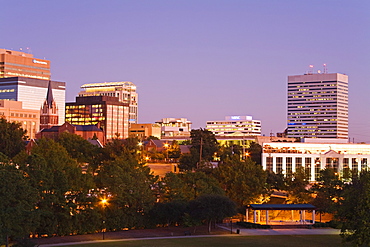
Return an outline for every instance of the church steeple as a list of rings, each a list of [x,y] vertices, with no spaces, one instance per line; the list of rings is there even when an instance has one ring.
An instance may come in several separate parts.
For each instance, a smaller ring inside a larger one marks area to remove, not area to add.
[[[42,107],[41,106],[40,119],[40,130],[49,128],[58,124],[58,108],[55,101],[53,97],[52,88],[52,83],[53,82],[49,81],[48,86],[47,95]]]

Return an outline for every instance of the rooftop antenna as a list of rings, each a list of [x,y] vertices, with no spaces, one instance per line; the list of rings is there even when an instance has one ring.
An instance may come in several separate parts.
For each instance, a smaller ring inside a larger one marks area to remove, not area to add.
[[[325,64],[323,64],[324,69],[323,72],[325,74],[327,74],[328,70],[327,72],[327,65]]]
[[[308,74],[313,74],[313,68],[314,66],[313,65],[309,65],[309,69]]]

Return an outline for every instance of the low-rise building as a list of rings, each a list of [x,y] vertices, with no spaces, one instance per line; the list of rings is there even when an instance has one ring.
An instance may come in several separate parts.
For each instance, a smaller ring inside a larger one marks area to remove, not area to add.
[[[9,122],[15,122],[20,123],[22,129],[27,131],[26,135],[31,139],[35,138],[36,133],[39,129],[40,119],[40,110],[23,109],[22,102],[18,101],[4,100],[0,100],[0,117],[4,118]]]
[[[161,126],[158,124],[144,123],[146,124],[131,124],[130,128],[129,129],[129,137],[136,137],[140,140],[143,140],[151,136],[156,137],[159,139],[161,138]]]
[[[50,128],[46,129],[43,129],[36,134],[36,138],[39,139],[44,137],[47,138],[56,139],[61,133],[66,132],[78,135],[82,137],[86,140],[93,140],[93,139],[97,141],[103,145],[105,144],[105,138],[103,130],[101,129],[96,125],[73,125],[67,122],[60,126],[54,126]]]
[[[333,168],[343,179],[346,175],[346,172],[351,171],[356,173],[369,168],[370,154],[370,144],[358,144],[338,142],[324,140],[322,141],[309,139],[304,142],[273,142],[263,143],[262,164],[263,168],[276,173],[291,174],[300,168],[304,168],[308,176],[310,181],[316,181],[320,174],[320,170],[327,168]]]
[[[191,126],[191,121],[188,121],[187,118],[163,118],[162,120],[155,122],[161,126],[161,136],[163,137],[184,136],[190,136]]]
[[[257,120],[253,120],[251,116],[226,116],[224,120],[211,121],[207,121],[206,128],[208,130],[215,134],[216,137],[219,136],[261,136],[261,121]]]

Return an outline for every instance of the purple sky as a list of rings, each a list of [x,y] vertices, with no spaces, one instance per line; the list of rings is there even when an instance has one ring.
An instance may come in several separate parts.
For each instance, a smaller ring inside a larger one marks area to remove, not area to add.
[[[323,62],[327,64],[328,71],[349,74],[349,93],[350,137],[358,141],[370,142],[370,76],[370,1],[362,0],[315,0],[305,1],[289,0],[251,1],[224,0],[148,1],[132,0],[100,1],[74,0],[52,1],[48,0],[18,1],[0,0],[0,48],[15,49],[29,47],[34,56],[51,60],[52,79],[67,82],[67,102],[73,102],[83,83],[130,80],[137,85],[139,96],[139,122],[144,123],[156,121],[166,117],[184,117],[193,122],[193,128],[205,127],[206,120],[220,120],[229,115],[250,115],[261,121],[263,134],[282,132],[286,127],[287,76],[306,73],[310,64],[321,70]]]

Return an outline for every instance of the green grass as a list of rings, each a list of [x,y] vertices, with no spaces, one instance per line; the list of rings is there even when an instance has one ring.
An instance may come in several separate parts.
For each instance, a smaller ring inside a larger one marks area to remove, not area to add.
[[[112,242],[78,245],[72,245],[75,247],[99,246],[108,247],[122,246],[129,247],[170,247],[174,246],[187,247],[197,247],[238,246],[242,246],[265,247],[265,246],[284,247],[296,246],[301,247],[317,247],[324,246],[326,247],[333,246],[337,247],[342,246],[351,246],[348,244],[343,245],[341,242],[341,237],[336,235],[276,235],[272,236],[236,236],[208,237],[190,238],[168,239],[146,240],[124,241]]]

